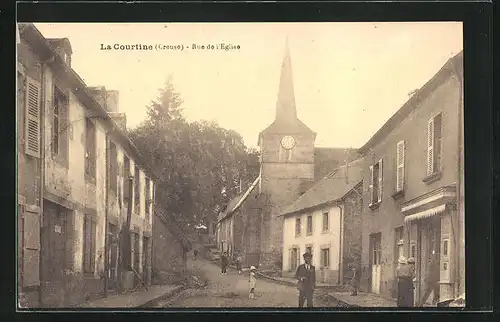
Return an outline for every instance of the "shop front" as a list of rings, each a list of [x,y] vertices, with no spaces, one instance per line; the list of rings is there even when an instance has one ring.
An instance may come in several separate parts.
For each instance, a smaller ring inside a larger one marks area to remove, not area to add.
[[[405,229],[409,247],[408,251],[409,257],[414,257],[416,261],[415,304],[421,306],[436,306],[439,302],[455,297],[455,262],[457,258],[454,249],[456,242],[456,197],[455,186],[445,186],[408,201],[402,205],[402,214],[404,215]]]

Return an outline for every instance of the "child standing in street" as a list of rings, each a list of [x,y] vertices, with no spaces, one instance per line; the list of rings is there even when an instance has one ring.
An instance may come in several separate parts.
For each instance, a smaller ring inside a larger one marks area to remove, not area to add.
[[[251,266],[250,268],[249,281],[249,289],[250,287],[249,295],[249,299],[255,299],[255,294],[256,280],[255,271],[256,273],[256,268],[255,266]]]

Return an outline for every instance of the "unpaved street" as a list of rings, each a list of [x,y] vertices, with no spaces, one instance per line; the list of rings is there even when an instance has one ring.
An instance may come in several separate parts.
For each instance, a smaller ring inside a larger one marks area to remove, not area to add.
[[[182,292],[180,296],[174,299],[159,304],[159,306],[172,308],[213,307],[221,308],[226,307],[297,307],[298,303],[298,291],[292,286],[281,285],[260,279],[257,280],[256,292],[255,299],[248,299],[248,273],[243,272],[242,275],[238,275],[234,270],[228,270],[227,276],[221,276],[219,267],[210,262],[203,260],[189,261],[190,269],[194,271],[200,271],[209,279],[208,286],[202,289],[190,289]],[[321,299],[318,291],[314,304],[315,307],[329,307],[336,306],[334,302],[327,303]]]

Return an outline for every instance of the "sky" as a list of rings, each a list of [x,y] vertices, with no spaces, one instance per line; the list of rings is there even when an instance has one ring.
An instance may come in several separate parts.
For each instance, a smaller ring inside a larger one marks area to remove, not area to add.
[[[274,121],[281,65],[287,37],[291,56],[298,117],[317,134],[315,145],[319,147],[360,147],[410,98],[409,93],[425,84],[448,60],[463,49],[462,22],[382,23],[122,23],[118,24],[86,23],[36,23],[35,25],[46,38],[69,38],[73,50],[72,66],[88,86],[105,86],[108,90],[119,90],[119,111],[127,114],[127,127],[134,128],[146,118],[146,106],[155,99],[169,76],[183,100],[184,115],[190,121],[202,120],[215,121],[225,128],[234,130],[241,134],[247,146],[256,148],[258,133]],[[153,50],[101,50],[102,44],[106,45],[153,45]],[[240,48],[230,50],[211,50],[191,49],[192,44],[208,46],[223,43]],[[155,50],[156,45],[184,46],[184,50]]]

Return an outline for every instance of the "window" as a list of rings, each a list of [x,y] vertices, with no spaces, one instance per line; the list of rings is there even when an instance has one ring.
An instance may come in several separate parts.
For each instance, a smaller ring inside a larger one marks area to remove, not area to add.
[[[94,273],[95,269],[96,245],[96,223],[91,216],[86,214],[84,217],[83,234],[83,273]]]
[[[312,254],[312,246],[307,246],[306,248],[306,252]]]
[[[375,164],[370,167],[370,178],[369,185],[370,197],[370,201],[369,206],[380,203],[382,201],[383,171],[383,160],[381,159]]]
[[[40,107],[40,83],[29,77],[26,78],[25,103],[25,153],[33,157],[39,158],[40,156]]]
[[[293,148],[287,149],[286,149],[280,144],[279,156],[279,160],[282,162],[290,162],[292,159],[292,154]]]
[[[57,99],[57,95],[54,95],[53,117],[52,132],[52,141],[51,146],[52,154],[56,156],[59,152],[59,107],[60,109],[59,103]]]
[[[300,259],[299,253],[299,249],[296,247],[295,247],[290,250],[290,264],[289,266],[291,271],[295,271],[297,269],[299,262],[299,257]]]
[[[394,260],[396,263],[398,259],[402,256],[404,256],[404,243],[403,228],[402,226],[395,229],[395,253]]]
[[[371,264],[374,265],[380,265],[381,263],[381,233],[370,234],[370,239],[371,259]]]
[[[312,215],[308,215],[307,218],[307,235],[311,235],[313,231],[313,220]]]
[[[140,244],[140,239],[139,234],[132,232],[131,235],[131,243],[132,247],[131,248],[131,252],[132,268],[138,272],[139,272],[140,262],[140,247],[139,242]]]
[[[95,126],[92,121],[88,117],[85,120],[85,174],[86,178],[95,178],[96,174],[96,131]]]
[[[123,176],[123,197],[126,202],[130,197],[131,192],[129,188],[130,167],[130,159],[126,156],[124,156]]]
[[[134,180],[135,185],[134,188],[134,200],[135,212],[138,214],[140,214],[140,170],[137,165],[136,167],[135,165],[134,172]]]
[[[396,192],[398,192],[403,191],[404,187],[404,181],[405,173],[404,169],[405,163],[405,141],[401,141],[397,143],[397,150],[396,154],[397,154],[396,160],[397,158],[396,181]]]
[[[321,250],[321,268],[329,268],[330,266],[330,249],[328,248],[324,248],[322,249]]]
[[[52,125],[52,138],[51,147],[52,155],[56,156],[57,155],[64,157],[64,161],[66,158],[66,149],[68,133],[68,125],[66,124],[68,109],[68,100],[61,90],[54,86],[53,91],[53,107],[52,111],[53,116]],[[61,150],[62,147],[65,150]]]
[[[427,163],[427,175],[430,176],[440,171],[441,163],[441,145],[442,137],[441,139],[442,127],[442,114],[440,113],[434,117],[429,120],[428,125],[428,132],[427,130],[428,138]]]
[[[416,258],[416,245],[414,244],[412,244],[410,248],[410,256]]]
[[[151,179],[147,178],[145,180],[145,198],[146,202],[145,209],[146,218],[149,218],[150,212],[151,201],[150,184],[150,180]]]
[[[326,212],[324,213],[323,214],[323,231],[328,231],[329,229],[329,214],[330,213]]]
[[[448,256],[449,243],[448,239],[444,239],[443,242],[443,256]]]
[[[117,150],[116,146],[113,142],[109,142],[109,172],[110,170],[109,177],[109,181],[110,179],[109,185],[111,190],[115,192],[117,191],[118,175]]]
[[[296,236],[300,236],[301,234],[301,220],[300,218],[296,218],[295,227],[295,234]]]

